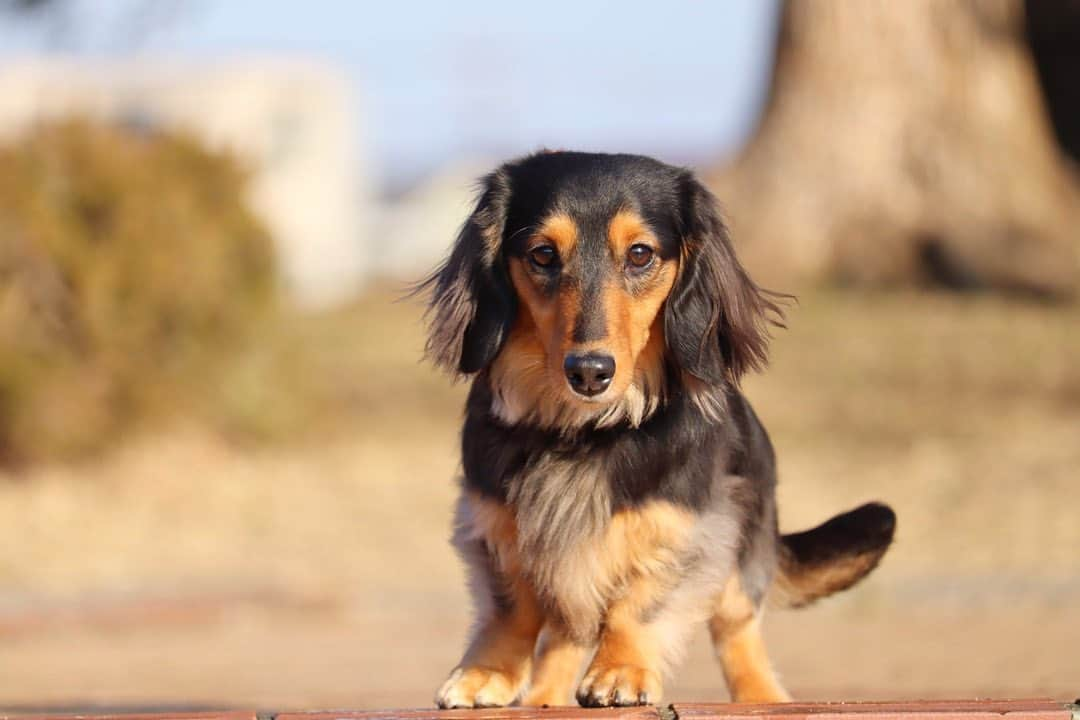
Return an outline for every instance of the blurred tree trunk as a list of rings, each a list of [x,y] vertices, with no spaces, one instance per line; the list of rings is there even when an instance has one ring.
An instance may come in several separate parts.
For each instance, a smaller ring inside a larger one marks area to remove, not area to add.
[[[1023,0],[788,0],[782,10],[771,89],[757,132],[739,157],[710,177],[727,207],[744,258],[765,283],[783,288],[802,281],[823,279],[860,284],[937,283],[966,288],[986,287],[1053,297],[1074,295],[1080,280],[1080,177],[1055,139],[1028,41]],[[1080,87],[1073,73],[1064,92],[1074,102]],[[1047,6],[1070,7],[1071,1],[1034,0]]]

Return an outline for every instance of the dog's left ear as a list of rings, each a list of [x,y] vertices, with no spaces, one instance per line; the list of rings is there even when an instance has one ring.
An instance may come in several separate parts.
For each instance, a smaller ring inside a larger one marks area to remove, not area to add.
[[[510,180],[506,173],[500,170],[485,177],[477,205],[461,229],[449,256],[440,267],[417,287],[417,291],[428,293],[429,336],[426,345],[426,354],[439,366],[456,375],[465,375],[477,372],[487,366],[497,354],[512,324],[516,308],[516,300],[502,257],[502,240],[510,194]]]
[[[763,368],[767,361],[770,321],[778,325],[782,320],[782,311],[770,295],[755,284],[737,259],[716,199],[688,170],[679,177],[680,208],[677,222],[681,231],[681,265],[677,279],[666,303],[664,327],[669,350],[681,368],[707,383],[714,384],[727,380],[737,385],[745,371]]]

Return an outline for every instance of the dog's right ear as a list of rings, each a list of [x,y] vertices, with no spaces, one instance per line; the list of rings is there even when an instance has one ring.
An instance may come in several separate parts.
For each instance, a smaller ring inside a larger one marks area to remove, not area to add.
[[[443,264],[417,287],[417,291],[428,295],[428,335],[426,353],[437,365],[456,375],[465,375],[477,372],[487,366],[497,354],[512,324],[516,310],[516,301],[502,255],[502,241],[510,195],[510,179],[504,171],[499,170],[484,178],[477,205],[461,229],[450,254]]]

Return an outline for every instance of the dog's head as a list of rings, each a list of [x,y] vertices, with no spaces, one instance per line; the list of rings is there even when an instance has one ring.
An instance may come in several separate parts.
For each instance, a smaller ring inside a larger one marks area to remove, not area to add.
[[[430,291],[429,355],[441,366],[459,375],[489,370],[496,413],[509,422],[529,421],[566,430],[592,422],[601,426],[624,420],[637,425],[663,401],[673,378],[684,386],[718,398],[748,370],[762,365],[766,359],[768,314],[780,315],[776,304],[754,284],[737,260],[714,198],[689,172],[640,156],[549,152],[508,163],[484,179],[478,205],[465,224],[448,259],[423,285]]]

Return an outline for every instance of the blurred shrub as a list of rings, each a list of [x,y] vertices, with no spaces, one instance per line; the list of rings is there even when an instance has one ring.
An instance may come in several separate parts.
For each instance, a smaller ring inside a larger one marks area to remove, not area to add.
[[[139,133],[72,120],[43,128],[0,149],[0,460],[17,461],[76,456],[97,449],[138,422],[202,401],[206,388],[217,389],[229,355],[275,308],[273,249],[267,233],[244,204],[245,173],[233,159],[209,152],[191,139],[176,135]]]

